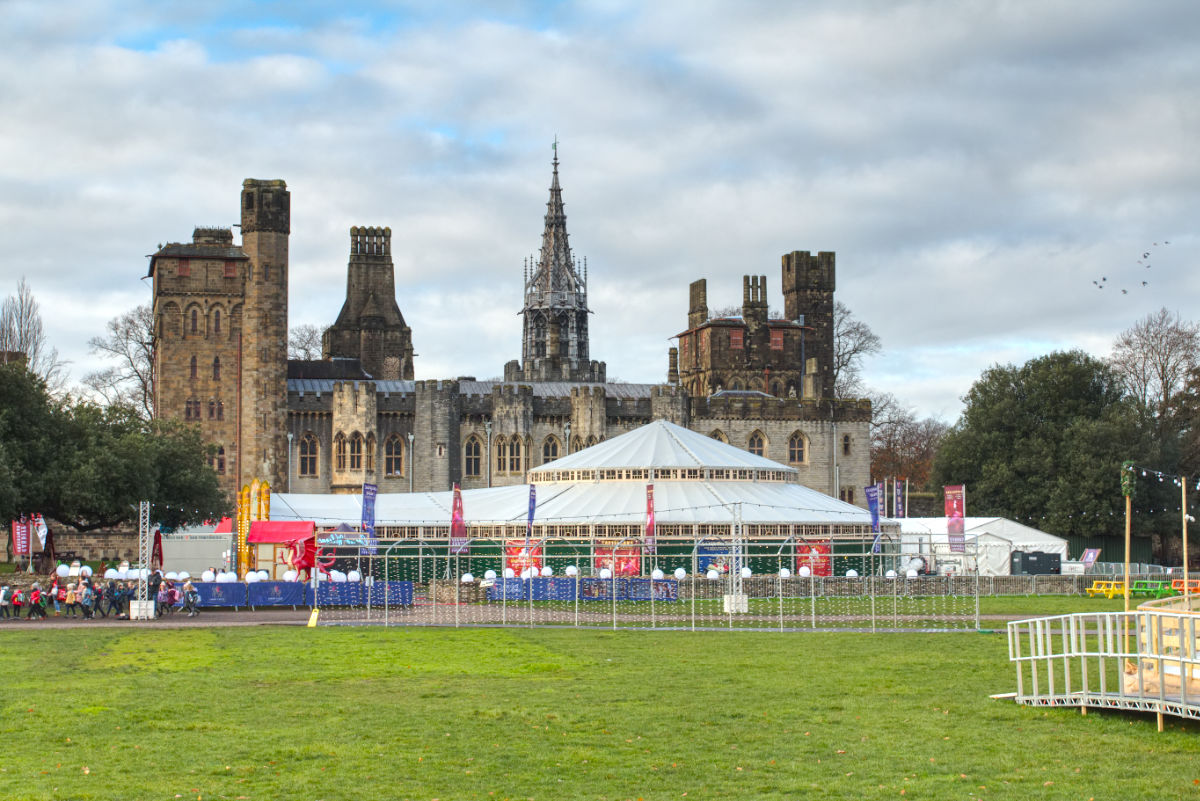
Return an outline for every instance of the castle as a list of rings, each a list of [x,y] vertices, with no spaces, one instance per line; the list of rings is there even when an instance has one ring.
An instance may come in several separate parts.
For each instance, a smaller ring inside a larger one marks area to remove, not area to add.
[[[380,492],[415,492],[523,484],[530,469],[656,419],[664,419],[799,469],[802,484],[862,506],[860,488],[868,483],[870,402],[832,398],[834,253],[793,252],[782,256],[784,318],[769,315],[766,276],[745,276],[741,316],[710,317],[704,279],[691,284],[687,327],[670,350],[665,384],[606,383],[604,363],[590,359],[586,264],[581,267],[569,244],[556,153],[540,253],[525,269],[521,358],[504,365],[502,381],[415,380],[412,334],[396,304],[390,227],[351,228],[346,300],[335,322],[324,332],[322,360],[287,360],[290,194],[284,181],[247,179],[241,191],[241,245],[228,228],[196,228],[191,243],[168,243],[150,257],[149,275],[153,280],[155,414],[196,423],[213,446],[212,466],[229,492],[259,477],[278,491],[305,493],[358,493],[364,483],[377,484]]]

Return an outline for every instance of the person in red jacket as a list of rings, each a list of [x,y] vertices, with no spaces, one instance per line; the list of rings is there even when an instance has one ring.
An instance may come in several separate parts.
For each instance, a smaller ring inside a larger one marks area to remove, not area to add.
[[[14,592],[12,600],[13,612],[13,617],[20,620],[21,614],[21,610],[25,603],[24,591],[17,587]]]
[[[46,618],[44,606],[43,593],[39,584],[35,583],[31,591],[27,614],[27,619],[32,619],[38,617]]]

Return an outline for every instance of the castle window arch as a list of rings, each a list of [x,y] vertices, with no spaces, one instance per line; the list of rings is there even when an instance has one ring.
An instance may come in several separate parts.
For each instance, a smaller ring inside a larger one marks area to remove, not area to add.
[[[221,310],[219,307],[214,309],[213,314],[212,332],[215,334],[221,334]]]
[[[590,435],[586,441],[586,447],[591,447],[597,444],[597,440],[595,435]]]
[[[842,446],[842,451],[844,456],[851,456],[851,438],[849,434],[843,435]]]
[[[583,445],[583,440],[578,436],[576,436],[571,439],[571,448],[572,452],[576,452],[582,449]]]
[[[807,439],[802,432],[796,431],[789,437],[788,446],[788,462],[792,464],[802,464],[806,463],[808,452]]]
[[[760,457],[765,456],[767,445],[767,440],[764,434],[760,431],[756,430],[749,437],[747,441],[747,450],[752,454]]]
[[[352,433],[349,443],[349,470],[363,470],[363,457],[364,441],[362,435],[357,431]]]
[[[479,477],[482,472],[482,460],[481,456],[483,449],[480,439],[474,435],[470,435],[464,444],[463,453],[464,474],[468,477]]]
[[[220,357],[214,357],[212,367],[212,377],[214,381],[219,381],[221,378],[221,364]]]
[[[515,435],[509,440],[508,457],[508,471],[511,473],[520,473],[522,470],[522,443],[520,437]]]
[[[543,463],[547,463],[559,458],[561,448],[559,440],[555,436],[551,435],[544,440],[542,447],[542,453]]]
[[[385,440],[384,451],[384,475],[390,477],[401,477],[405,476],[406,459],[404,438],[398,433],[393,433]]]
[[[216,416],[216,404],[215,400],[211,399],[208,402],[208,419],[213,420]]]
[[[197,357],[193,355],[190,359],[189,366],[189,374],[191,379],[196,379],[198,376],[198,361]]]
[[[311,431],[307,431],[301,436],[299,447],[299,475],[306,478],[318,476],[318,441]]]
[[[216,472],[220,475],[224,475],[226,471],[226,456],[224,446],[218,446],[215,459],[215,466]]]
[[[733,391],[741,391],[743,388],[742,382],[738,379],[735,379],[730,382],[730,389]]]
[[[508,449],[508,441],[504,436],[496,437],[495,447],[496,471],[502,473],[507,471]]]
[[[199,316],[198,309],[192,307],[190,314],[190,333],[194,335],[198,333],[198,324]]]
[[[784,397],[784,389],[782,383],[778,381],[774,381],[771,385],[770,393],[776,397]]]
[[[368,433],[365,442],[365,470],[368,472],[374,472],[375,468],[376,439],[373,433]]]
[[[340,471],[346,469],[346,439],[344,434],[340,432],[335,436],[334,443],[334,447],[335,469]]]
[[[216,404],[216,420],[224,420],[223,402],[219,399]]]
[[[728,438],[720,429],[716,429],[709,433],[710,438],[717,440],[724,443],[728,444]]]
[[[759,378],[753,378],[748,384],[748,388],[753,390],[762,391],[765,389],[765,384],[763,379]]]

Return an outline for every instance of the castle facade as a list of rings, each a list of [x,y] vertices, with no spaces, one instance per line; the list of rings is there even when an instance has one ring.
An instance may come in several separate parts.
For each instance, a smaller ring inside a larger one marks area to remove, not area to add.
[[[686,328],[668,354],[667,380],[661,384],[608,383],[605,363],[592,360],[588,333],[587,272],[569,245],[556,155],[539,256],[526,265],[520,358],[504,365],[503,380],[415,380],[413,338],[396,301],[390,227],[351,228],[345,304],[323,338],[323,359],[312,361],[287,360],[288,237],[290,233],[290,195],[283,180],[245,180],[240,198],[242,242],[235,245],[231,229],[197,228],[190,243],[169,243],[152,255],[156,414],[197,424],[214,447],[212,465],[229,492],[259,477],[278,491],[305,493],[359,493],[364,483],[377,484],[380,492],[420,492],[526,483],[528,470],[661,418],[799,469],[802,484],[863,506],[860,488],[869,482],[870,402],[832,398],[834,253],[793,252],[782,257],[783,318],[769,314],[766,276],[745,276],[741,315],[710,317],[704,279],[691,284]]]

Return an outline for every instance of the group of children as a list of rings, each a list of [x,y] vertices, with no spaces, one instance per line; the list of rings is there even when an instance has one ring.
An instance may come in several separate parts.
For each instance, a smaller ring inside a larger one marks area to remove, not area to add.
[[[127,619],[127,603],[137,597],[137,582],[113,580],[93,582],[90,576],[81,577],[77,580],[63,580],[55,575],[49,588],[45,589],[36,581],[28,592],[20,588],[0,587],[0,619],[21,619],[24,611],[24,619],[48,618],[50,606],[55,616],[72,617],[82,616],[84,620],[93,619],[96,614],[107,617],[111,614],[120,619]],[[172,581],[162,579],[161,572],[156,571],[149,582],[150,598],[155,601],[155,617],[172,610],[176,603],[181,600],[188,617],[197,616],[200,599],[199,593],[189,580],[179,590]]]

